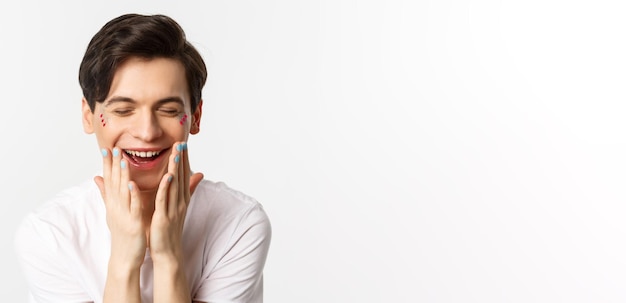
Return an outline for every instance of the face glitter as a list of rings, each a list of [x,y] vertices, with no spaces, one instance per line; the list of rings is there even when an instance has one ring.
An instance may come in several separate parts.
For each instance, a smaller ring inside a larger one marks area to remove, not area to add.
[[[186,121],[188,117],[187,113],[186,115],[185,113],[183,116],[182,114],[180,121],[180,125],[183,125]]]
[[[99,116],[100,119],[103,127],[105,127],[108,121],[108,118],[105,117],[103,113],[102,112]]]

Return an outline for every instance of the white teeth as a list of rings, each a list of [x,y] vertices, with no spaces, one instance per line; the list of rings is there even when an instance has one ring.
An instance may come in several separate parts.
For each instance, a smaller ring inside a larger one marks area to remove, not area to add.
[[[157,156],[160,154],[160,151],[147,151],[149,152],[141,151],[125,150],[126,153],[132,156],[146,158]]]

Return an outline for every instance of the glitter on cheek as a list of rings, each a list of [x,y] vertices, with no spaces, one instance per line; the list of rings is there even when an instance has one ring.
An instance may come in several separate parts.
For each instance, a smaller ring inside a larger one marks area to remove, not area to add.
[[[105,127],[107,124],[109,119],[103,114],[105,113],[101,113],[99,116],[102,126]]]
[[[181,126],[182,125],[187,121],[188,116],[185,112],[185,114],[181,114],[181,117],[179,122]]]

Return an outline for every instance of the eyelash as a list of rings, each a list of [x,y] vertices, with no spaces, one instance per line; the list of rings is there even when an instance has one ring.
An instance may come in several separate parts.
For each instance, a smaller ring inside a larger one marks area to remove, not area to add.
[[[115,115],[122,116],[126,116],[130,115],[133,111],[132,109],[118,109],[112,111]],[[180,114],[182,112],[176,109],[159,109],[159,111],[167,115],[176,116]]]
[[[125,109],[127,110],[123,110],[119,109],[121,110],[114,110],[113,113],[120,116],[124,116],[129,115],[132,111],[133,110]]]
[[[174,115],[172,116],[180,114],[180,111],[176,109],[160,109],[159,111],[163,112],[164,113],[170,115]]]

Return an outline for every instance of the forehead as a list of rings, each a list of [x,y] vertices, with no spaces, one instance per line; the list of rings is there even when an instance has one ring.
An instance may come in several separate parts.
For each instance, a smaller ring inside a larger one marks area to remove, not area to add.
[[[150,103],[169,98],[178,98],[184,102],[186,106],[189,106],[190,100],[184,66],[177,60],[166,58],[159,58],[147,59],[132,57],[118,67],[114,75],[106,102],[112,98],[125,98],[133,100],[139,103]]]

